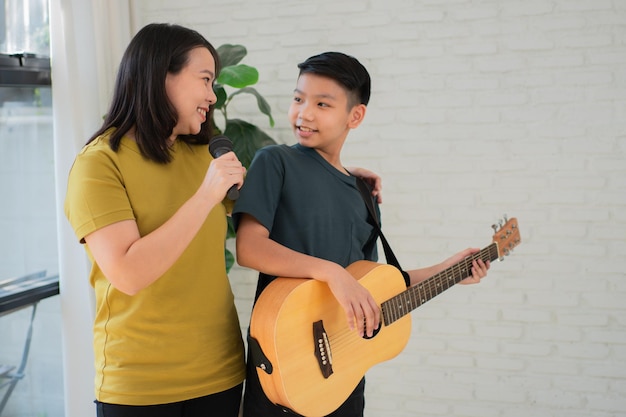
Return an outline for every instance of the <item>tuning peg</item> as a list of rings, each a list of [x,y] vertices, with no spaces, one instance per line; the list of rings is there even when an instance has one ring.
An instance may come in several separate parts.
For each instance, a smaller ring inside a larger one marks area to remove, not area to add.
[[[498,231],[498,225],[496,224],[492,224],[491,228],[492,227],[495,233],[496,232]]]
[[[503,217],[505,223],[509,222],[508,221],[508,218],[506,214],[504,214]]]

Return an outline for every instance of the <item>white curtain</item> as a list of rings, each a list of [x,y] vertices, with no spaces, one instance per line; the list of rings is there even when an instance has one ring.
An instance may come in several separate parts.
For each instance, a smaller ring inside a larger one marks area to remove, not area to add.
[[[50,0],[50,27],[53,96],[57,224],[58,232],[59,264],[63,326],[65,417],[82,417],[95,416],[93,355],[92,346],[92,323],[94,314],[93,291],[88,282],[89,267],[84,250],[78,243],[64,215],[63,207],[68,173],[75,156],[85,142],[100,125],[108,104],[119,60],[131,37],[138,29],[136,19],[138,15],[133,0]]]

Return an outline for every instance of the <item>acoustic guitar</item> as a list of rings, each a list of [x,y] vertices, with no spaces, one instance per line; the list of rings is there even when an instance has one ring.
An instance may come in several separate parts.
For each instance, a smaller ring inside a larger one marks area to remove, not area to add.
[[[349,396],[370,367],[397,356],[407,344],[411,331],[410,312],[471,275],[472,260],[479,259],[486,261],[502,260],[521,240],[516,218],[506,219],[494,227],[495,233],[491,244],[478,252],[415,286],[407,288],[399,270],[391,265],[367,261],[358,261],[348,266],[347,270],[369,291],[380,306],[382,323],[372,337],[362,337],[355,331],[349,330],[344,311],[325,283],[312,279],[278,278],[266,287],[258,299],[251,315],[250,332],[250,349],[256,353],[254,360],[262,388],[272,402],[303,416],[312,417],[324,416],[336,410]]]

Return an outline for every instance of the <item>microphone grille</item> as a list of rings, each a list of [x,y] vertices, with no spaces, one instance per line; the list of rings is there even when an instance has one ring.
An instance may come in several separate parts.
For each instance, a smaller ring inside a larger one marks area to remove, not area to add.
[[[209,153],[215,157],[219,157],[220,155],[232,150],[233,146],[232,141],[227,137],[223,135],[217,135],[210,139],[209,144]],[[219,155],[217,154],[219,151]]]

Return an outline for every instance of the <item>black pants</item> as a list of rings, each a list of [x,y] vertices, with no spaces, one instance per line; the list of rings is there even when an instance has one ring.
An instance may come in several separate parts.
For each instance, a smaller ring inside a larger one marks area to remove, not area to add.
[[[223,392],[202,397],[174,403],[144,406],[136,406],[109,404],[96,401],[97,409],[97,417],[238,417],[241,400],[242,384]]]
[[[246,386],[245,387],[243,405],[243,417],[287,417],[295,415],[287,412],[281,407],[275,405],[267,398],[262,390],[257,373],[252,361],[248,358]],[[365,379],[363,378],[349,397],[337,410],[326,417],[362,417],[364,412],[364,395]],[[322,397],[319,401],[323,401]]]

